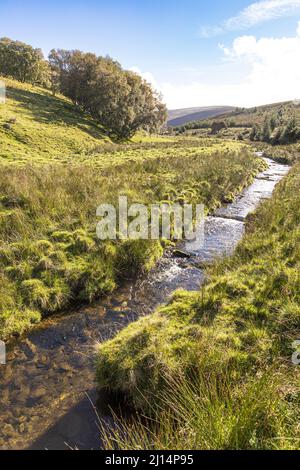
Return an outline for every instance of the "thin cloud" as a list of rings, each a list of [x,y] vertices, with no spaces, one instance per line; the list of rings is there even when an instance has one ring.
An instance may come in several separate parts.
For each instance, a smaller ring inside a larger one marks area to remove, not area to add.
[[[243,36],[235,38],[230,47],[221,46],[225,57],[231,61],[223,63],[223,72],[219,77],[218,81],[214,82],[215,76],[212,72],[205,75],[201,81],[192,81],[184,84],[164,83],[159,86],[169,109],[185,108],[195,106],[211,106],[225,104],[244,107],[248,107],[270,103],[299,99],[300,67],[300,21],[295,34],[288,37],[268,37],[258,38],[254,36]],[[224,76],[231,76],[230,81],[224,82]],[[232,74],[233,66],[236,73]]]
[[[261,23],[280,18],[290,16],[299,11],[300,11],[300,0],[266,0],[253,3],[240,12],[238,15],[225,20],[222,24],[213,26],[203,26],[200,31],[200,36],[206,38],[213,37],[228,31],[233,31],[244,30]]]

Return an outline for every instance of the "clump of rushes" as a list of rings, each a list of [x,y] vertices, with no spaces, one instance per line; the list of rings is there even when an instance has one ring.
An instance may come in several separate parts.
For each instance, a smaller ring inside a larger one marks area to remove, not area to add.
[[[106,450],[195,450],[233,450],[294,449],[297,445],[296,419],[293,415],[291,403],[284,399],[281,392],[282,383],[289,387],[285,377],[276,375],[272,369],[267,369],[264,374],[245,378],[243,382],[235,382],[228,371],[219,372],[213,369],[208,376],[196,375],[187,381],[179,374],[177,378],[165,376],[165,390],[158,394],[159,406],[153,406],[149,417],[136,415],[129,420],[115,415],[113,427],[100,421],[102,447]],[[291,423],[295,423],[294,432],[291,428]]]
[[[115,157],[119,164],[102,170],[96,170],[93,164],[4,165],[1,169],[0,180],[0,271],[9,292],[9,296],[3,295],[0,300],[0,337],[6,337],[8,333],[21,333],[30,325],[30,317],[35,323],[37,316],[15,315],[13,311],[37,311],[41,317],[68,307],[78,301],[89,302],[112,291],[121,280],[142,270],[149,270],[162,254],[164,242],[152,241],[99,241],[96,236],[96,209],[100,203],[111,203],[117,206],[119,195],[126,194],[130,203],[137,202],[148,204],[166,200],[171,203],[181,200],[191,203],[203,203],[210,211],[226,197],[230,197],[250,183],[256,173],[263,167],[263,162],[238,143],[217,144],[200,140],[196,143],[187,139],[172,143],[163,149],[160,142],[154,143],[143,153],[128,145],[122,157]],[[109,154],[98,156],[101,161],[113,157]]]
[[[106,434],[106,445],[109,449],[115,445],[123,449],[154,448],[159,449],[226,448],[300,448],[299,421],[299,369],[292,364],[292,342],[300,339],[300,208],[300,163],[297,163],[286,178],[279,184],[272,199],[263,203],[254,216],[249,219],[246,235],[233,256],[209,268],[209,281],[199,293],[177,292],[168,305],[130,325],[110,341],[97,347],[97,378],[99,386],[123,392],[136,407],[151,417],[149,422],[135,421],[129,432],[125,426],[114,441],[110,434]],[[172,386],[179,376],[178,387]]]

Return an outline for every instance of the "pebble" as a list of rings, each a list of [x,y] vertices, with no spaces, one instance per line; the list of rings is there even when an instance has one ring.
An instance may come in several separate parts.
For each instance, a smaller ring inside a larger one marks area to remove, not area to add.
[[[4,426],[2,426],[2,431],[5,435],[10,437],[14,436],[15,432],[13,426],[10,424],[4,424]]]
[[[18,429],[20,433],[24,433],[27,429],[27,427],[25,423],[21,423],[18,428]]]
[[[5,403],[9,401],[9,396],[10,398],[9,390],[7,389],[3,389],[5,390],[1,390],[1,401],[3,401]]]
[[[37,387],[31,391],[31,397],[34,398],[40,398],[46,395],[47,394],[47,390],[43,387]]]
[[[44,365],[48,363],[49,361],[49,359],[47,355],[43,354],[44,355],[39,356],[39,362]]]
[[[5,380],[9,380],[12,377],[13,371],[12,365],[8,363],[8,364],[5,365],[4,374],[4,378]]]

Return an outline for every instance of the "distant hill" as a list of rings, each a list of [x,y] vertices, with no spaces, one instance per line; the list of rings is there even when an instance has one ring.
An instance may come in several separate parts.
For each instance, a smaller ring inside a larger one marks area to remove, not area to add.
[[[250,108],[235,108],[234,111],[224,113],[210,117],[204,120],[200,119],[191,121],[176,127],[175,131],[180,134],[189,133],[203,135],[217,134],[222,137],[231,138],[242,140],[246,139],[275,144],[279,144],[294,143],[300,140],[300,101],[296,100],[294,101],[276,103]]]
[[[193,121],[199,121],[207,119],[221,115],[226,114],[235,110],[235,107],[225,106],[212,106],[208,107],[198,107],[170,110],[168,114],[168,120],[167,124],[170,126],[180,126]]]
[[[264,123],[266,118],[270,118],[274,117],[278,120],[280,124],[286,124],[289,119],[294,115],[300,117],[300,102],[294,102],[291,101],[287,102],[282,102],[264,105],[251,108],[242,108],[236,109],[230,113],[226,113],[218,116],[219,120],[225,119],[229,122],[235,123],[236,126],[245,127],[251,127],[254,125],[262,126]]]

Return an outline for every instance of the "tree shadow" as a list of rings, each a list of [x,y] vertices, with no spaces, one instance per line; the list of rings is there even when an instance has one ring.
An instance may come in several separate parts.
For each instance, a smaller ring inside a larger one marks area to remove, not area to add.
[[[44,124],[65,125],[76,127],[91,136],[97,139],[102,139],[108,134],[102,126],[86,116],[78,107],[58,97],[56,97],[46,93],[39,93],[32,91],[17,88],[7,87],[7,97],[12,99],[18,103],[20,107],[24,109],[28,114],[33,116],[36,121]]]
[[[122,416],[130,415],[132,411],[126,402],[125,397],[112,393],[103,390],[99,391],[93,389],[83,396],[81,400],[66,413],[51,427],[30,446],[28,450],[66,450],[70,449],[87,450],[100,450],[102,445],[99,419],[109,427],[113,425],[114,421],[112,413],[112,409],[118,411],[122,410]]]

